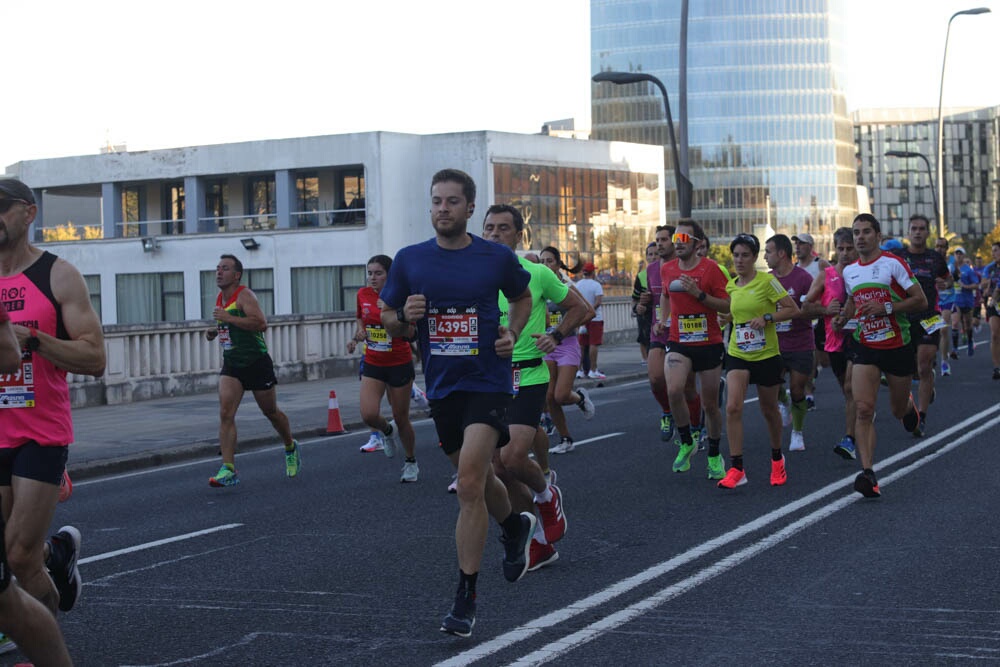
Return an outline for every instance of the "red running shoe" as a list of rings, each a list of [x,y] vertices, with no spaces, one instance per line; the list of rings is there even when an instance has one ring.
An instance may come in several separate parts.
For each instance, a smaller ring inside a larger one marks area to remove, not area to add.
[[[530,544],[529,553],[529,562],[528,571],[534,571],[551,564],[558,560],[559,555],[555,548],[550,544],[543,544],[533,538]]]
[[[561,491],[556,485],[549,485],[552,497],[547,503],[536,503],[538,508],[545,534],[545,539],[549,544],[553,544],[561,539],[565,534],[568,523],[563,511]]]
[[[771,471],[770,482],[772,486],[779,486],[785,484],[787,480],[787,473],[785,467],[785,459],[783,455],[780,461],[771,460]]]

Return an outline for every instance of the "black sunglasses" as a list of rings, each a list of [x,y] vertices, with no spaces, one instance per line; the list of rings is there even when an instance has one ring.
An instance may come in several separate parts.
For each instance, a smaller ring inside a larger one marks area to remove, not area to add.
[[[0,214],[5,214],[12,208],[14,204],[21,203],[31,207],[32,203],[22,199],[16,198],[5,198],[0,200]]]

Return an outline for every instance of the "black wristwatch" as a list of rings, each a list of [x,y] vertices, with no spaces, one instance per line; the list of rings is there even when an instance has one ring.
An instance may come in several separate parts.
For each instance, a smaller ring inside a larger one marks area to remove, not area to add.
[[[396,309],[397,320],[403,323],[407,323],[407,320],[405,316],[405,311],[404,306]]]
[[[561,344],[563,341],[565,336],[558,329],[554,329],[549,335],[555,340],[557,344]]]
[[[773,314],[769,313],[765,313],[762,318],[767,322],[773,322],[774,320]]]
[[[707,295],[705,291],[701,291],[699,295],[697,296],[697,300],[700,302],[704,302],[707,297]]]

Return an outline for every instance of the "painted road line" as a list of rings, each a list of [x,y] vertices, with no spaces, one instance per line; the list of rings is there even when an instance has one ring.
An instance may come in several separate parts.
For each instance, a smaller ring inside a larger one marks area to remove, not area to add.
[[[459,667],[494,654],[578,615],[589,612],[617,597],[631,591],[756,531],[763,529],[787,516],[846,488],[850,488],[854,478],[853,472],[849,477],[831,483],[803,497],[743,525],[651,567],[551,613],[547,614],[439,663],[437,667]],[[919,452],[966,429],[973,423],[989,418],[1000,410],[1000,405],[996,405],[947,429],[888,459],[880,464],[881,469],[901,459]]]
[[[852,491],[850,495],[838,499],[799,519],[778,531],[759,540],[685,579],[665,588],[653,595],[587,626],[578,631],[540,648],[512,663],[509,667],[526,667],[545,663],[609,632],[653,609],[742,564],[850,505],[864,499]],[[999,416],[922,458],[880,479],[880,487],[884,487],[910,474],[984,432],[1000,424]]]
[[[178,542],[222,531],[229,530],[245,525],[241,523],[233,523],[219,526],[172,537],[145,543],[80,559],[77,563],[84,564],[104,560],[153,548],[167,544]]]

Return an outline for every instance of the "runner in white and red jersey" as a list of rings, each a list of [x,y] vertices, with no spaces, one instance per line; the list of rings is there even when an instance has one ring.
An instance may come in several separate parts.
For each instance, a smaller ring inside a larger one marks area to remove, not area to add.
[[[875,404],[880,382],[880,372],[885,374],[889,389],[892,414],[902,421],[907,431],[914,432],[919,426],[919,416],[910,392],[910,384],[916,369],[915,357],[910,342],[909,322],[905,314],[927,309],[926,296],[906,263],[898,257],[880,250],[881,235],[879,222],[872,214],[862,213],[855,218],[852,227],[859,260],[844,268],[843,277],[851,297],[837,323],[841,329],[850,318],[858,317],[850,353],[853,367],[852,390],[856,405],[856,443],[863,470],[856,478],[853,488],[866,497],[879,497],[880,491],[873,468],[876,437],[874,425]]]
[[[406,483],[417,482],[419,470],[415,455],[415,433],[409,417],[411,394],[415,372],[409,339],[389,336],[381,321],[381,308],[379,294],[385,283],[393,260],[386,255],[375,255],[366,263],[367,285],[358,291],[356,317],[357,326],[353,339],[347,343],[348,352],[353,353],[358,342],[366,343],[361,376],[360,409],[362,420],[373,430],[368,444],[361,447],[362,452],[383,450],[387,457],[395,455],[397,432],[402,443],[405,457],[400,481]],[[381,399],[387,393],[394,420],[386,420],[380,413]]]

